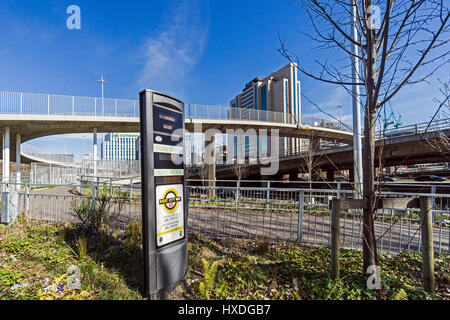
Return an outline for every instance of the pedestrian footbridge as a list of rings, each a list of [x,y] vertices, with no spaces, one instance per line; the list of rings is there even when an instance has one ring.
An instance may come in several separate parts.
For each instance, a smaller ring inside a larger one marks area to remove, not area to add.
[[[15,161],[19,154],[24,162],[36,161],[20,151],[20,144],[33,139],[46,136],[73,133],[106,132],[139,132],[139,100],[107,99],[88,97],[10,92],[0,92],[0,129],[3,134],[2,146],[3,150],[2,157],[6,162]],[[185,107],[185,119],[186,129],[190,132],[205,132],[210,129],[214,129],[224,133],[229,129],[241,129],[245,131],[252,129],[257,131],[267,129],[270,136],[270,130],[277,130],[279,137],[289,137],[308,138],[312,136],[321,139],[352,144],[352,132],[348,130],[342,130],[337,123],[306,117],[300,123],[290,114],[267,111],[233,109],[229,107],[217,106],[208,106],[188,104]]]

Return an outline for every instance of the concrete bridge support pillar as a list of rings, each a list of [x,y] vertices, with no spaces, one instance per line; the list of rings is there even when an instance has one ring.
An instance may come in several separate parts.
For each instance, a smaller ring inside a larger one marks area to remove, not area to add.
[[[289,172],[289,181],[298,181],[298,172],[296,171],[292,172]]]
[[[386,173],[386,175],[391,175],[395,169],[395,167],[390,166],[386,166],[388,167],[385,167]]]
[[[215,135],[212,135],[205,149],[206,163],[208,170],[208,186],[213,188],[209,190],[209,198],[215,198],[216,194],[215,185],[216,187],[216,156],[215,139]],[[205,140],[208,141],[208,139]]]
[[[98,129],[94,128],[93,137],[93,169],[94,173],[93,174],[95,178],[97,175],[97,164],[98,156],[97,139],[97,130]]]
[[[328,181],[334,181],[335,179],[335,171],[332,169],[330,169],[326,171],[326,177]]]
[[[10,127],[5,127],[4,133],[3,136],[3,166],[2,177],[3,177],[2,181],[3,183],[7,183],[9,182],[10,172]],[[5,188],[5,186],[2,187]]]
[[[314,137],[308,141],[310,142],[308,143],[312,144],[311,146],[314,151],[318,151],[322,150],[322,139],[320,138]]]
[[[349,182],[354,182],[354,174],[355,172],[353,168],[352,168],[350,169],[349,170]]]
[[[21,156],[20,158],[21,150],[21,135],[18,133],[16,136],[16,184],[17,182],[16,189],[18,190],[20,189],[21,177]]]

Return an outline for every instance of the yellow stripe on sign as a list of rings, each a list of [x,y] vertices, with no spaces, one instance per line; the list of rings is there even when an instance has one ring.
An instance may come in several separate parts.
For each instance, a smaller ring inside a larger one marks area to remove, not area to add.
[[[160,233],[157,234],[157,237],[170,233],[180,230],[184,229],[184,226],[182,226],[177,228],[176,228]]]

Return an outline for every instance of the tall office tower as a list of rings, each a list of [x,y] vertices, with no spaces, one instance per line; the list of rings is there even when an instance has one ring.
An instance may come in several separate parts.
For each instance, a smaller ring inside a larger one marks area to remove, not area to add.
[[[139,153],[138,142],[139,134],[130,134],[112,133],[108,133],[105,137],[105,141],[102,142],[101,154],[101,158],[105,160],[135,160],[139,159]]]
[[[248,117],[250,119],[268,121],[265,117],[270,117],[270,114],[263,111],[270,111],[277,112],[277,121],[300,123],[301,119],[301,99],[300,82],[298,79],[298,71],[295,63],[290,63],[266,77],[257,77],[245,85],[243,91],[230,101],[231,114],[244,118]],[[247,136],[243,140],[246,155],[256,152],[261,148],[263,153],[266,152],[270,153],[270,141],[266,138],[262,139],[261,143],[254,137]],[[301,139],[295,138],[280,138],[280,146],[279,150],[280,154],[287,152],[292,152],[300,149],[301,143]],[[236,156],[237,137],[227,137],[234,139],[234,144],[235,148],[234,153]],[[255,112],[251,110],[259,110],[262,112]]]

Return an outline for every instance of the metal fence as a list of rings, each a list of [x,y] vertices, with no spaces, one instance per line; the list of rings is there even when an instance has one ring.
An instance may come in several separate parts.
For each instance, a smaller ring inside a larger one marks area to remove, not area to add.
[[[24,93],[10,92],[0,92],[0,113],[11,114],[36,114],[59,115],[105,116],[135,117],[139,116],[139,106],[136,100],[114,99],[90,97],[71,96],[47,94]]]
[[[297,119],[294,115],[282,112],[252,109],[235,108],[224,106],[217,106],[205,105],[189,104],[185,106],[185,118],[204,119],[238,120],[249,121],[259,121],[299,125],[307,125],[345,131],[352,131],[348,125],[343,126],[337,121],[329,120],[302,114],[301,119]]]
[[[391,138],[408,136],[427,133],[425,132],[441,131],[445,130],[450,129],[450,119],[437,119],[432,122],[427,122],[419,123],[403,126],[396,128],[385,130],[381,130],[376,133],[376,139],[386,139]]]
[[[331,237],[330,203],[332,198],[349,199],[353,198],[353,192],[348,190],[331,190],[287,188],[241,187],[211,187],[190,185],[188,189],[189,193],[189,206],[188,223],[189,231],[216,238],[227,237],[249,239],[265,238],[269,240],[298,241],[302,244],[316,246],[329,246]],[[421,252],[420,215],[418,209],[386,208],[377,211],[375,222],[375,232],[379,250],[396,254],[401,251]],[[20,193],[20,209],[30,219],[49,222],[74,221],[70,213],[72,201],[93,195],[85,192],[97,185],[85,185],[80,190],[86,195],[80,196],[72,194],[50,194],[43,190],[31,190],[29,186],[24,193]],[[436,252],[450,252],[450,194],[428,194],[433,200],[433,223],[434,247]],[[141,207],[140,188],[136,186],[111,186],[109,190],[113,200],[126,200],[119,219],[115,222],[115,227],[124,229],[131,220],[141,220]],[[362,210],[341,210],[341,246],[358,250],[362,248]],[[415,194],[395,193],[395,197],[410,197]],[[97,187],[108,190],[108,185],[104,184]]]
[[[92,160],[83,160],[82,163],[53,164],[49,163],[31,163],[30,171],[29,175],[31,184],[44,185],[75,184],[84,179],[89,179],[94,176],[95,172],[99,177],[110,177],[108,180],[128,179],[136,177],[140,177],[141,172],[140,169],[141,162],[138,160],[96,160],[95,162]]]
[[[19,193],[19,212],[23,212],[27,219],[51,223],[68,222],[76,223],[79,222],[73,214],[72,205],[74,201],[79,201],[86,198],[92,197],[88,195],[81,196],[79,195],[59,195],[40,193],[31,193]],[[121,201],[122,209],[121,213],[113,223],[113,227],[119,229],[125,229],[130,221],[141,219],[141,211],[140,198],[128,198],[112,197],[112,203]]]
[[[102,116],[135,117],[139,117],[139,100],[116,99],[48,94],[25,93],[17,92],[0,92],[0,113],[9,114],[63,115]],[[234,108],[223,106],[215,106],[191,104],[185,104],[185,115],[187,118],[208,119],[250,120],[280,123],[309,125],[329,128],[340,130],[351,131],[348,125],[342,126],[338,121],[332,121],[306,115],[299,121],[291,114],[280,112],[251,109]]]

